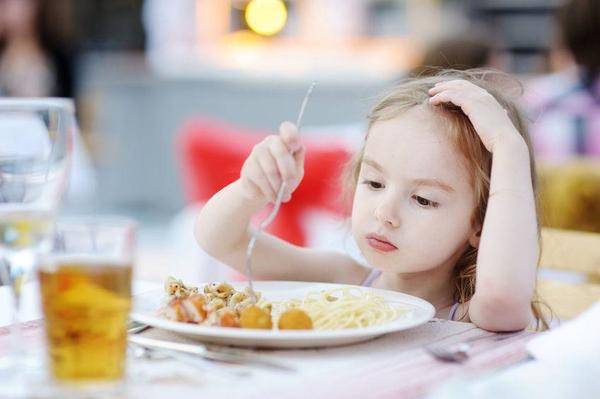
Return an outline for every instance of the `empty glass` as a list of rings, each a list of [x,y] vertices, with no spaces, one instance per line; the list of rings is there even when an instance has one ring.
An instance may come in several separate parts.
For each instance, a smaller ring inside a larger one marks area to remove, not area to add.
[[[0,379],[11,382],[12,377],[20,375],[25,366],[19,321],[19,309],[21,289],[24,282],[33,275],[38,255],[49,249],[54,219],[66,187],[70,163],[72,138],[76,127],[73,102],[68,99],[43,98],[39,99],[0,99],[0,285],[11,286],[13,303],[0,305],[13,308],[13,320],[11,336],[14,341],[10,347],[10,354],[0,358]]]

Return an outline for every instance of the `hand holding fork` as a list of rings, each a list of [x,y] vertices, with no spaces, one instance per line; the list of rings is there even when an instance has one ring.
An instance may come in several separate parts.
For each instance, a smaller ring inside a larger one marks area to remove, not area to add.
[[[304,111],[309,98],[315,85],[314,81],[310,86],[303,100],[295,126],[288,122],[284,122],[280,127],[280,135],[270,135],[253,148],[251,155],[246,159],[241,172],[241,180],[244,191],[250,199],[262,198],[274,204],[272,211],[253,233],[248,245],[246,253],[246,272],[249,284],[249,293],[257,299],[252,282],[252,270],[251,263],[253,250],[257,240],[262,231],[272,222],[277,214],[282,203],[290,200],[293,192],[301,182],[304,172],[304,149],[299,140],[299,132]]]

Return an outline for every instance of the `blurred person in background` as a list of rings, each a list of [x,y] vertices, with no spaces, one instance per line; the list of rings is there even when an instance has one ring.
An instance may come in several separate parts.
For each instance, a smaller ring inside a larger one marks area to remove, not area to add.
[[[69,97],[73,96],[71,62],[67,52],[53,36],[49,28],[50,21],[49,14],[52,1],[32,0],[0,0],[0,96],[29,97],[44,97],[48,96]]]
[[[600,232],[600,153],[600,2],[596,0],[569,0],[558,10],[557,17],[560,39],[551,55],[551,60],[557,72],[531,81],[527,86],[524,98],[530,112],[532,137],[536,153],[542,162],[539,169],[540,177],[542,221],[546,227]]]
[[[551,161],[563,161],[578,157],[596,157],[600,155],[600,2],[596,0],[569,0],[558,10],[557,19],[560,37],[551,57],[558,71],[550,75],[532,80],[526,90],[525,100],[533,120],[532,134],[536,151],[540,158]]]
[[[73,80],[70,55],[65,46],[59,42],[50,27],[50,23],[55,21],[52,7],[57,4],[50,0],[0,0],[0,97],[73,97]],[[95,195],[96,185],[96,178],[93,164],[80,135],[76,131],[73,144],[73,166],[71,170],[69,186],[65,201],[68,206],[83,207],[89,205]]]

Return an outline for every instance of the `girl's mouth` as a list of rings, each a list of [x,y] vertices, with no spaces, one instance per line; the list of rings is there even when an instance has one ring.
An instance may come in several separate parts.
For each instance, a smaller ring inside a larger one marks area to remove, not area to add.
[[[390,252],[398,249],[397,247],[388,241],[385,237],[374,234],[370,234],[366,236],[367,243],[373,248],[381,252]]]

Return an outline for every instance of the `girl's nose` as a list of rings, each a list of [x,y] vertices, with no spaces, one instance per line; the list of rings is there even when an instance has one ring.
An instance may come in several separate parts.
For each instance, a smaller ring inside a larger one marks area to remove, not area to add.
[[[392,201],[388,201],[384,200],[376,207],[374,214],[377,220],[381,223],[393,228],[396,228],[400,226],[400,218],[398,212],[397,207]]]

